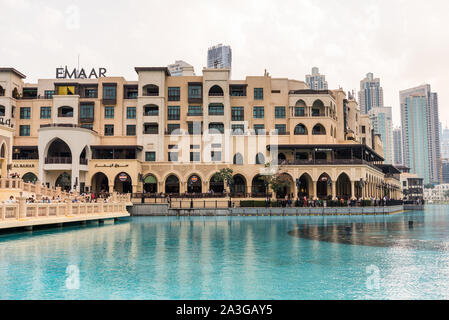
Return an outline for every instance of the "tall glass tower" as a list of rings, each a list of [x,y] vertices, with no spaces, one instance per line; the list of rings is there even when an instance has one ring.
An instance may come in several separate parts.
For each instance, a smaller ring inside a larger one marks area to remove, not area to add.
[[[380,78],[374,78],[373,73],[368,73],[364,79],[360,81],[359,102],[360,110],[362,114],[368,114],[369,110],[375,107],[384,107],[383,94],[383,89],[380,85]]]
[[[437,93],[431,92],[431,86],[428,84],[402,91],[400,93],[401,115],[403,143],[403,156],[404,164],[410,168],[412,173],[417,173],[420,177],[424,179],[424,183],[431,183],[438,184],[440,179],[440,138],[439,129],[438,100]]]

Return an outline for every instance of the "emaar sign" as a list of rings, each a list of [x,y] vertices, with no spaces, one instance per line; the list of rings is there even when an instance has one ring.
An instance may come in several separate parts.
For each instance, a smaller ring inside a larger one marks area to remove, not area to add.
[[[95,68],[92,68],[88,76],[84,68],[78,69],[74,68],[74,69],[70,71],[67,67],[67,66],[64,68],[56,68],[56,78],[59,79],[83,79],[90,78],[88,79],[95,78],[106,77],[106,72],[107,72],[106,68],[98,68],[98,73]]]

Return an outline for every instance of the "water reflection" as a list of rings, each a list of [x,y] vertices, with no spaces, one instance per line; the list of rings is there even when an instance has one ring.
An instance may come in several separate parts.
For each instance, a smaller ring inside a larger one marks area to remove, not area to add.
[[[414,215],[404,215],[397,219],[392,221],[390,217],[383,217],[375,219],[371,218],[370,221],[353,221],[334,223],[329,223],[325,219],[323,224],[309,223],[309,220],[297,225],[297,229],[288,232],[289,235],[298,238],[358,246],[391,247],[406,249],[429,250],[436,250],[449,251],[449,245],[447,231],[449,228],[449,220],[437,221],[433,220],[427,221],[424,216]],[[431,239],[425,227],[430,227],[434,230]]]

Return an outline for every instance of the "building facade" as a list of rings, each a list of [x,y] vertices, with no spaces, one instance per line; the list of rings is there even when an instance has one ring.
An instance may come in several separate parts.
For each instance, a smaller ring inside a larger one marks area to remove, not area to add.
[[[218,45],[208,48],[207,63],[207,68],[214,69],[227,69],[232,70],[232,51],[230,46],[225,46],[219,43]]]
[[[392,107],[376,107],[369,110],[368,114],[373,125],[375,133],[380,135],[382,141],[384,153],[385,163],[389,164],[393,164],[393,145],[392,122]]]
[[[384,107],[383,93],[383,89],[380,85],[380,78],[374,78],[373,73],[368,73],[364,79],[360,81],[359,101],[360,109],[363,114],[367,114],[372,108],[379,107]]]
[[[328,90],[328,84],[326,80],[325,79],[325,75],[321,75],[319,72],[319,68],[318,67],[314,67],[312,68],[312,72],[310,75],[306,75],[306,82],[310,89],[315,90]]]
[[[167,67],[169,71],[171,76],[195,76],[194,67],[186,62],[181,60],[176,60],[175,63],[168,65]]]
[[[393,129],[393,141],[394,161],[394,165],[401,165],[403,164],[402,147],[402,129],[399,127]]]
[[[305,82],[267,76],[249,76],[242,80],[230,80],[230,69],[204,69],[202,76],[172,76],[166,67],[136,67],[137,81],[128,81],[121,77],[105,76],[93,79],[41,79],[31,84],[23,82],[26,76],[12,68],[0,68],[0,121],[11,133],[11,139],[2,144],[4,161],[2,175],[14,172],[29,181],[37,181],[52,187],[58,186],[67,190],[145,194],[220,194],[227,190],[235,197],[267,197],[271,189],[265,184],[264,175],[280,175],[289,182],[286,186],[271,197],[307,197],[317,199],[368,197],[381,198],[387,191],[390,198],[400,198],[400,179],[386,179],[384,168],[378,167],[384,162],[382,142],[376,134],[368,116],[361,115],[356,101],[347,98],[343,90],[310,90]],[[212,177],[222,168],[232,169],[233,181],[228,187]]]
[[[432,183],[439,184],[440,174],[440,140],[439,127],[438,104],[437,94],[432,92],[430,85],[426,84],[421,86],[401,91],[400,93],[401,119],[403,146],[403,161],[405,166],[410,167],[412,173],[416,173],[423,178],[425,184]]]

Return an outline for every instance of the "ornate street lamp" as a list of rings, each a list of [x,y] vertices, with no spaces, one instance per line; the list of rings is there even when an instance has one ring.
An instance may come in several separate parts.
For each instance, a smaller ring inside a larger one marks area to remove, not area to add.
[[[139,173],[138,177],[140,182],[142,182],[142,186],[141,201],[142,205],[145,201],[144,194],[144,181],[143,174],[141,173]]]
[[[228,208],[231,208],[232,206],[232,197],[231,193],[232,181],[228,180],[227,179],[227,184],[229,191],[229,195]]]

